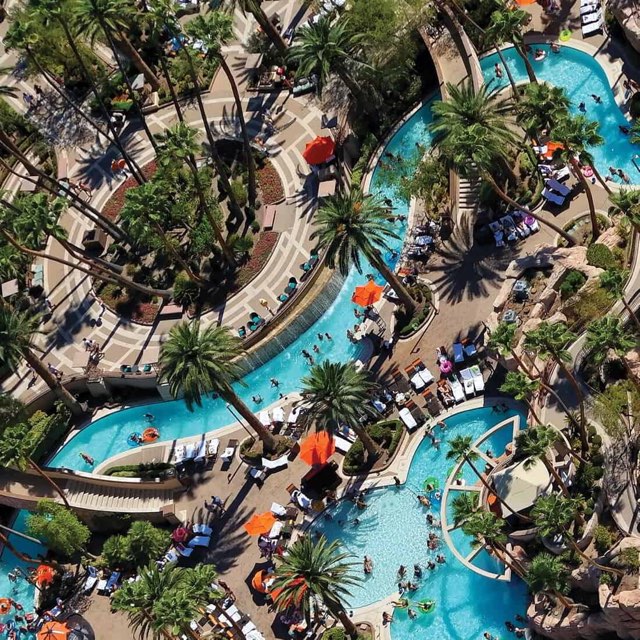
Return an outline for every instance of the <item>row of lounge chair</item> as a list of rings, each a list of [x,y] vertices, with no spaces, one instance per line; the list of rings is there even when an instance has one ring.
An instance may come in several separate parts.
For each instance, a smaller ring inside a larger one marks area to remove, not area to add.
[[[605,22],[603,12],[601,0],[581,0],[580,10],[582,26],[582,35],[585,37],[595,34],[602,30]]]
[[[571,193],[572,189],[566,186],[554,178],[548,178],[545,182],[545,187],[542,192],[542,196],[548,201],[558,206],[563,206],[567,196]]]
[[[531,216],[525,215],[518,211],[516,211],[511,214],[505,215],[497,221],[492,222],[488,225],[493,234],[496,247],[505,247],[505,236],[508,242],[514,242],[520,239],[524,239],[533,233],[539,231],[539,223]]]

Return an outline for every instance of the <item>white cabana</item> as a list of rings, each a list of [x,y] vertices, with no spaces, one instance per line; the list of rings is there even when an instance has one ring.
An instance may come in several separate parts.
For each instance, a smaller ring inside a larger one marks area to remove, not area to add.
[[[529,469],[525,469],[525,461],[520,462],[493,474],[492,478],[496,492],[514,511],[519,512],[531,507],[538,497],[547,493],[551,484],[551,478],[542,461],[536,460]]]

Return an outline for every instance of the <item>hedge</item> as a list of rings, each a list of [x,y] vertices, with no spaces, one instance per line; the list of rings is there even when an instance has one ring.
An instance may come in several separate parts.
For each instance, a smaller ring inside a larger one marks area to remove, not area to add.
[[[367,431],[374,441],[381,445],[386,452],[388,457],[392,456],[397,448],[403,432],[401,422],[397,420],[385,420],[366,427]],[[366,453],[363,445],[358,437],[345,456],[343,470],[347,474],[356,474],[362,471],[365,466]]]
[[[586,255],[587,261],[589,265],[607,270],[616,267],[618,263],[612,252],[605,244],[593,243],[588,247]]]
[[[144,463],[124,465],[115,466],[111,467],[104,472],[104,475],[116,477],[149,479],[160,478],[166,478],[169,474],[169,470],[174,470],[174,465],[169,463],[158,462],[154,463]]]
[[[33,440],[32,458],[38,462],[52,451],[57,443],[62,439],[67,432],[71,415],[68,409],[61,402],[57,402],[55,408],[54,414],[48,414],[42,411],[37,411],[30,417],[28,421],[31,426],[30,436]]]

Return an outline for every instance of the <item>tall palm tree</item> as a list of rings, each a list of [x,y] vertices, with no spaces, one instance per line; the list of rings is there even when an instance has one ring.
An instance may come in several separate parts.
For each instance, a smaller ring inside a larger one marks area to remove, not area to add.
[[[232,0],[234,4],[238,6],[244,14],[249,13],[255,18],[263,32],[265,33],[271,42],[281,55],[286,55],[288,48],[280,33],[269,19],[262,7],[263,0]]]
[[[159,362],[161,369],[160,381],[168,381],[170,391],[175,398],[183,394],[188,410],[193,410],[194,405],[202,406],[203,396],[214,391],[235,408],[257,434],[267,452],[275,451],[277,441],[273,434],[261,423],[233,389],[232,382],[240,378],[241,373],[237,359],[243,352],[240,340],[231,334],[227,327],[210,326],[201,331],[199,321],[180,323],[171,328],[168,339],[161,347]]]
[[[568,574],[560,560],[548,553],[542,553],[535,556],[532,560],[524,577],[524,579],[534,593],[547,592],[555,599],[559,601],[565,608],[569,609],[573,606],[564,595],[569,591]]]
[[[488,346],[491,350],[496,351],[500,356],[504,357],[511,356],[516,364],[528,377],[532,378],[532,373],[528,366],[522,360],[515,350],[515,347],[517,343],[516,339],[517,325],[514,323],[501,322],[491,333],[489,337]]]
[[[33,350],[43,351],[32,342],[35,336],[42,333],[39,329],[40,318],[23,311],[12,310],[2,305],[0,309],[0,364],[16,372],[24,359],[54,393],[75,416],[81,416],[83,411],[79,403],[50,371]]]
[[[318,228],[312,233],[311,238],[318,239],[319,249],[326,249],[326,262],[331,269],[336,266],[343,275],[347,274],[352,263],[361,274],[363,256],[380,272],[410,314],[415,313],[416,304],[400,279],[386,264],[381,251],[390,251],[388,241],[398,237],[390,228],[388,211],[379,196],[364,194],[361,188],[353,189],[347,194],[339,194],[330,198],[319,208],[314,223]]]
[[[623,323],[619,318],[611,316],[606,316],[591,321],[587,328],[585,347],[591,352],[591,357],[596,365],[601,365],[606,359],[609,351],[613,350],[617,356],[622,357],[629,351],[638,345],[638,341],[626,330]]]
[[[472,546],[482,546],[486,544],[496,549],[501,552],[503,561],[519,576],[523,577],[524,573],[524,569],[520,561],[506,546],[507,540],[507,536],[504,531],[504,521],[488,511],[479,510],[463,523],[461,528],[465,534],[473,537]],[[509,561],[505,561],[507,557]]]
[[[529,378],[525,373],[519,372],[507,372],[504,383],[500,386],[499,390],[513,397],[519,401],[524,401],[527,405],[530,413],[536,424],[541,422],[534,405],[532,398],[539,388],[539,383]]]
[[[274,600],[275,607],[279,610],[285,610],[295,603],[296,607],[301,609],[308,621],[315,597],[319,597],[334,617],[340,621],[348,635],[355,639],[359,633],[355,625],[344,609],[344,600],[351,595],[349,588],[361,582],[355,571],[356,563],[349,561],[352,556],[341,551],[340,541],[329,542],[323,535],[317,540],[310,536],[303,536],[288,548],[288,553],[276,569],[274,587],[278,592]]]
[[[615,568],[602,565],[595,561],[582,551],[577,544],[569,529],[579,515],[579,503],[576,499],[563,497],[556,494],[552,494],[547,496],[539,497],[534,504],[531,513],[541,537],[553,537],[560,533],[571,549],[590,565],[603,571],[620,577],[624,576],[624,571]]]
[[[251,210],[255,210],[257,194],[256,167],[245,119],[243,107],[237,84],[230,68],[222,51],[222,47],[233,40],[233,17],[218,10],[207,14],[198,16],[188,23],[186,30],[190,35],[204,43],[206,47],[206,56],[214,58],[219,64],[225,75],[233,93],[236,113],[241,130],[248,176],[248,199]]]
[[[560,157],[570,165],[575,176],[581,184],[587,197],[592,228],[592,240],[595,241],[599,237],[600,231],[591,185],[582,172],[581,165],[590,165],[597,176],[607,191],[611,190],[602,179],[595,166],[593,157],[586,148],[604,144],[604,138],[598,133],[599,125],[598,121],[590,121],[583,115],[573,116],[567,113],[564,117],[558,119],[552,131],[553,138],[562,143],[562,147],[554,151],[554,156]]]
[[[528,57],[524,41],[524,27],[527,25],[531,18],[530,14],[519,8],[507,7],[505,2],[505,5],[492,13],[489,25],[485,31],[485,41],[494,46],[499,46],[507,42],[511,42],[523,61],[529,78],[530,83],[536,83],[537,79],[532,65]]]
[[[636,233],[640,231],[640,189],[619,189],[621,190],[609,193],[609,199],[612,205],[610,209],[610,214],[621,214],[626,217]]]
[[[157,91],[160,86],[160,80],[130,41],[127,35],[136,16],[135,6],[128,0],[74,0],[72,10],[78,34],[94,40],[102,31],[114,53],[114,57],[118,58],[118,48],[130,60],[139,72],[143,74],[152,91]]]
[[[578,424],[581,442],[581,454],[584,458],[589,448],[585,417],[584,394],[578,382],[568,366],[572,361],[572,357],[566,346],[575,340],[576,336],[564,323],[551,323],[544,321],[535,329],[525,334],[524,341],[525,348],[535,351],[542,360],[552,359],[558,366],[574,391],[579,404],[580,418]]]
[[[375,416],[375,411],[369,401],[376,386],[364,371],[358,371],[352,363],[333,363],[326,361],[312,367],[309,374],[302,379],[302,404],[309,409],[304,415],[307,424],[315,423],[317,429],[335,433],[342,424],[346,424],[355,431],[366,449],[370,460],[376,459],[380,453],[380,448],[359,420],[364,415]]]
[[[516,120],[530,136],[535,137],[544,129],[551,130],[559,118],[563,116],[568,110],[570,103],[568,96],[563,88],[550,85],[545,82],[527,84],[524,89],[522,98],[516,107]]]
[[[32,455],[34,447],[37,443],[33,442],[32,434],[30,432],[30,425],[27,423],[20,423],[5,429],[0,440],[0,467],[14,467],[22,471],[28,468],[33,470],[49,484],[60,497],[67,508],[71,508],[66,495],[59,485],[33,460]]]
[[[532,426],[518,433],[515,444],[517,454],[526,458],[524,465],[525,469],[530,468],[536,461],[540,460],[544,465],[565,497],[570,497],[568,489],[555,467],[549,459],[548,454],[552,449],[554,445],[560,437],[556,429],[549,425],[539,425],[537,426]]]
[[[474,491],[464,491],[462,492],[456,492],[457,494],[453,499],[451,503],[452,513],[453,525],[458,526],[468,520],[472,515],[478,511],[479,507],[479,494]]]
[[[625,288],[629,278],[629,272],[626,270],[614,268],[606,271],[601,274],[599,280],[601,287],[606,290],[613,299],[621,301],[625,309],[635,324],[637,330],[640,330],[640,320],[629,304],[625,296]]]
[[[447,460],[453,460],[456,462],[464,461],[473,471],[487,491],[497,499],[501,506],[502,506],[513,515],[521,519],[525,519],[522,515],[513,510],[497,493],[493,487],[488,483],[484,475],[478,469],[475,464],[479,457],[478,452],[472,448],[472,436],[456,436],[448,442],[449,446],[446,456]]]
[[[302,76],[314,74],[318,77],[318,91],[321,96],[331,74],[335,72],[355,99],[359,107],[369,113],[373,110],[372,96],[364,91],[354,76],[355,67],[365,68],[360,59],[364,35],[353,33],[349,27],[349,20],[344,18],[335,21],[329,16],[324,16],[316,22],[299,29],[288,55],[289,61],[297,66],[297,73]]]

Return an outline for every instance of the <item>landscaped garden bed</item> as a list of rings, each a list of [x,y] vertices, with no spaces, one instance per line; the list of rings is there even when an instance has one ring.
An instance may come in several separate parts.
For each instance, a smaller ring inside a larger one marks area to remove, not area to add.
[[[402,437],[403,431],[403,427],[401,422],[397,420],[384,420],[366,427],[367,431],[374,441],[380,445],[382,450],[382,454],[374,464],[373,469],[367,461],[366,451],[360,439],[357,439],[350,448],[345,456],[343,467],[343,472],[347,475],[357,475],[364,472],[368,472],[378,467],[387,465],[389,461],[396,451]]]
[[[97,284],[96,290],[96,294],[107,307],[120,316],[126,319],[142,324],[151,324],[155,319],[161,307],[161,302],[159,299],[147,298],[141,294],[118,286],[113,284]]]
[[[257,171],[257,178],[258,184],[262,197],[262,202],[266,205],[280,203],[285,198],[284,188],[278,172],[270,160],[265,159]]]
[[[407,338],[421,328],[434,312],[432,305],[432,293],[430,289],[427,285],[421,283],[417,283],[409,288],[409,292],[417,304],[416,312],[410,317],[401,306],[395,311],[396,323],[396,331],[401,338]]]
[[[138,186],[137,180],[129,176],[113,193],[102,208],[101,213],[111,221],[115,221],[118,217],[124,205],[127,191]],[[142,173],[146,179],[150,179],[157,172],[157,164],[154,160],[141,168]]]
[[[264,231],[260,233],[251,253],[249,260],[242,265],[235,277],[235,281],[230,290],[235,293],[241,289],[254,279],[262,270],[267,263],[277,244],[280,234],[273,231]]]

